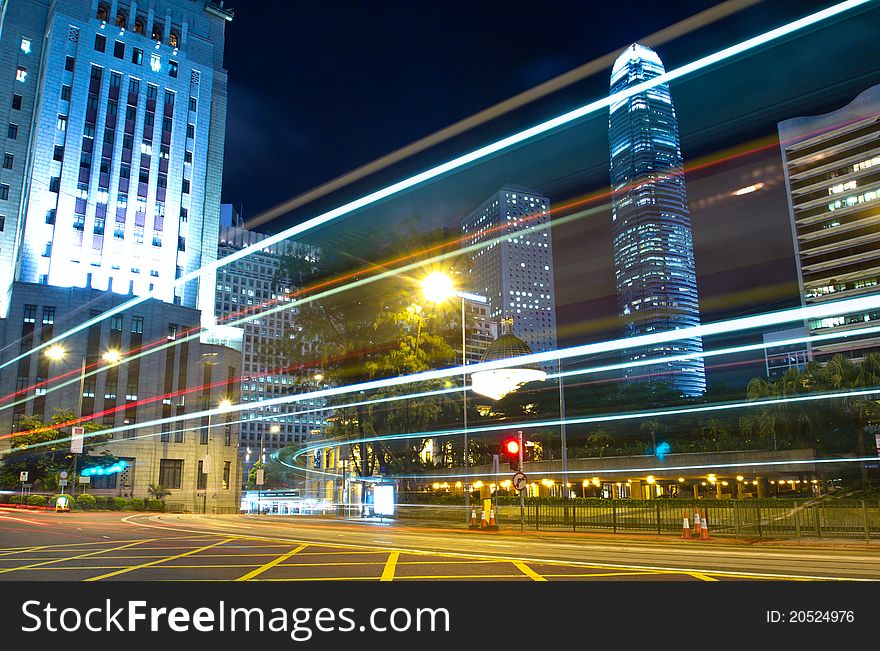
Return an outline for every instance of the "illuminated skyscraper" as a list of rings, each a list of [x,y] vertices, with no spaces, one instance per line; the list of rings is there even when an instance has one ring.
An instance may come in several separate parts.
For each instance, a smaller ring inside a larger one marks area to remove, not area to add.
[[[691,229],[677,122],[668,84],[660,84],[614,102],[610,107],[609,133],[614,259],[619,311],[625,338],[699,325],[700,319]],[[665,358],[703,352],[700,337],[659,344],[627,348],[623,353],[625,363],[656,358],[656,363],[628,368],[624,373],[627,378],[665,381],[686,395],[698,395],[706,389],[703,359],[671,360]],[[665,73],[663,65],[655,51],[634,43],[617,58],[612,71],[610,88],[612,96]]]
[[[140,295],[151,293],[164,302],[202,308],[202,319],[213,321],[214,274],[174,289],[173,280],[216,259],[226,115],[226,72],[223,67],[224,30],[233,13],[216,1],[168,0],[64,0],[0,0],[0,81],[5,89],[0,100],[0,115],[8,116],[6,155],[0,181],[0,315],[8,310],[6,291],[14,281],[62,287],[77,287]]]
[[[554,284],[549,199],[528,188],[507,184],[462,220],[463,246],[484,245],[471,254],[471,269],[469,289],[489,299],[489,320],[497,322],[506,317],[513,318],[513,334],[523,339],[534,353],[555,350],[557,345]],[[545,364],[548,370],[555,368],[555,361]]]
[[[827,114],[788,119],[777,124],[783,158],[802,301],[805,306],[877,293],[880,282],[880,119],[880,84],[862,92],[847,105]],[[880,336],[859,332],[877,325],[880,311],[865,311],[808,321],[810,335],[847,334],[844,338],[811,344],[813,358],[823,362],[838,353],[855,358],[880,350]]]

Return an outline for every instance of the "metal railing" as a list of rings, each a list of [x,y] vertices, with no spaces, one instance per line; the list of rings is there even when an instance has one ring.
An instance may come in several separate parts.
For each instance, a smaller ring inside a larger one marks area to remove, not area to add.
[[[839,500],[823,502],[739,500],[598,500],[588,503],[575,502],[550,504],[535,501],[526,505],[525,520],[528,527],[536,529],[568,529],[574,531],[648,532],[660,534],[681,533],[685,514],[692,527],[695,509],[706,517],[711,535],[734,536],[740,538],[862,538],[867,541],[880,537],[880,500]],[[514,513],[502,507],[500,515],[509,522]]]

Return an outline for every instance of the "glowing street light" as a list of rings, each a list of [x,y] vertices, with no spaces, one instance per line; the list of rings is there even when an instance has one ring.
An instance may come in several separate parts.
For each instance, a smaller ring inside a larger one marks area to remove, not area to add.
[[[48,358],[53,361],[59,361],[66,356],[66,351],[63,346],[57,345],[53,345],[44,350],[44,355]]]
[[[442,303],[452,298],[457,296],[454,282],[451,277],[444,273],[440,272],[432,272],[421,281],[421,290],[426,300],[435,303]]]
[[[108,350],[102,355],[102,359],[109,364],[113,364],[118,363],[122,359],[122,355],[120,351],[116,350]]]

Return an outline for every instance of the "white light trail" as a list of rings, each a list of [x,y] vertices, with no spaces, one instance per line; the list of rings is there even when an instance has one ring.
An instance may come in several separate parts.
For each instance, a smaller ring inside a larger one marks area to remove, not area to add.
[[[216,270],[268,247],[316,228],[370,205],[475,162],[542,134],[575,121],[619,101],[706,68],[774,41],[872,1],[868,0],[846,0],[839,3],[696,60],[612,95],[600,99],[487,145],[314,217],[245,248],[190,272],[175,280],[173,286],[178,287],[203,276],[210,277]],[[30,351],[18,355],[0,365],[1,370],[22,359],[108,318],[113,314],[126,311],[150,299],[159,297],[157,292],[151,292],[125,302],[112,311],[92,318],[34,347]]]
[[[829,399],[861,397],[880,394],[880,386],[869,389],[802,395],[788,397],[730,402],[705,405],[692,405],[636,412],[558,419],[509,423],[453,429],[412,433],[402,433],[361,438],[345,443],[352,444],[421,438],[440,438],[460,435],[466,431],[469,435],[484,433],[531,429],[546,427],[557,427],[563,424],[575,425],[645,419],[676,415],[712,412],[744,408],[754,408],[772,405],[809,402]],[[325,442],[311,445],[295,451],[291,457],[292,461],[309,452],[329,447],[336,447]]]

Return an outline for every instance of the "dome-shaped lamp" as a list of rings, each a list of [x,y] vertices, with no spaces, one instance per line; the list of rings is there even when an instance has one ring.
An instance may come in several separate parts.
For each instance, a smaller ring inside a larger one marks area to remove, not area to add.
[[[497,400],[530,382],[545,380],[547,373],[534,363],[474,372],[471,376],[472,390],[476,393]],[[501,320],[502,333],[487,349],[481,358],[481,362],[487,362],[517,358],[532,353],[530,347],[521,339],[512,333],[513,320],[509,317]]]

